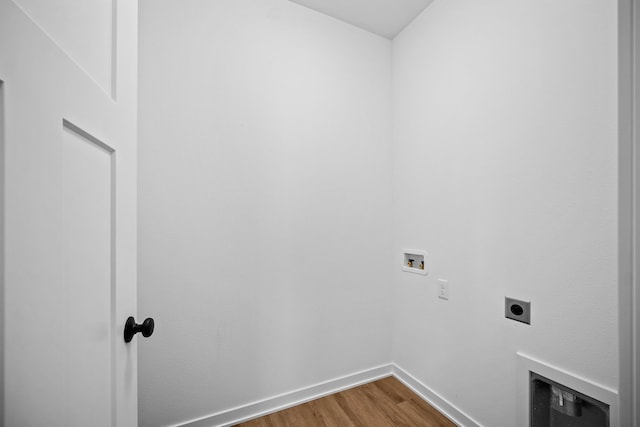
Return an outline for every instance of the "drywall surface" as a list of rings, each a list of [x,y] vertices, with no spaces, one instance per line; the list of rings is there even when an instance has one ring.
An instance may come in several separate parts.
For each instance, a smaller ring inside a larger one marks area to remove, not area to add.
[[[394,255],[400,263],[402,247],[427,250],[432,260],[428,277],[401,272],[399,264],[394,270],[396,298],[393,361],[484,426],[516,426],[516,351],[521,351],[547,363],[612,388],[617,389],[617,53],[616,1],[586,1],[436,0],[394,40],[392,47],[394,111]],[[504,319],[504,296],[532,301],[532,326]],[[438,278],[449,280],[449,301],[437,299],[436,284]]]
[[[139,316],[156,318],[156,331],[151,338],[139,341],[140,425],[157,427],[200,417],[390,362],[392,294],[390,117],[390,41],[284,0],[144,0],[140,2]]]

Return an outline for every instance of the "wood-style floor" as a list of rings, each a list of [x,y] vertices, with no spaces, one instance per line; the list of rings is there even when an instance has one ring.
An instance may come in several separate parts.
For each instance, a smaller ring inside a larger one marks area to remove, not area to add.
[[[351,389],[237,425],[236,427],[272,427],[293,426],[316,427],[393,427],[397,426],[418,427],[455,427],[456,425],[424,401],[394,377],[389,377]]]

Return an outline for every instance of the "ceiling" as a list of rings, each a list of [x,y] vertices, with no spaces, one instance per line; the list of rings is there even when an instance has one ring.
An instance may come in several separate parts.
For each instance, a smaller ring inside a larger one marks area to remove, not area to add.
[[[429,5],[434,0],[289,0],[302,5],[387,38],[392,39]]]

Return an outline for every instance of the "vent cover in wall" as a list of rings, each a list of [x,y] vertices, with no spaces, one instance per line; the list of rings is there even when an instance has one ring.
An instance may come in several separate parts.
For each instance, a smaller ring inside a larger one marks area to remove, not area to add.
[[[609,415],[610,409],[608,405],[591,397],[546,378],[534,372],[530,372],[530,427],[610,427]]]

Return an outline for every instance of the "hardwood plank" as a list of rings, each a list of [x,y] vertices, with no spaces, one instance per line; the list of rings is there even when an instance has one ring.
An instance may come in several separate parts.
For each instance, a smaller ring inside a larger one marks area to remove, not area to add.
[[[424,401],[415,393],[395,378],[389,377],[380,380],[344,391],[253,420],[239,424],[235,427],[373,427],[455,427],[455,424]]]
[[[448,426],[452,426],[456,425],[453,423],[446,417],[422,399],[410,389],[401,382],[395,378],[391,377],[383,382],[375,382],[382,388],[386,388],[392,394],[400,396],[405,402],[410,402],[412,406],[420,409],[428,419],[432,418],[440,423],[437,425]]]
[[[396,403],[400,403],[406,400],[405,394],[402,389],[402,387],[407,388],[399,381],[393,377],[389,377],[372,383],[387,395],[389,399],[390,399]]]
[[[430,417],[422,411],[420,411],[417,407],[412,405],[408,402],[403,402],[398,405],[398,407],[411,421],[413,426],[420,427],[440,427],[441,425],[438,421]]]
[[[388,426],[393,427],[391,420],[386,415],[377,405],[376,402],[369,398],[365,391],[364,386],[360,386],[341,393],[344,399],[344,404],[348,405],[354,415],[350,420],[357,426],[367,427],[374,425],[382,427]]]
[[[355,427],[347,415],[338,403],[334,395],[308,402],[309,404],[317,413],[321,414],[324,424],[328,427]]]
[[[280,411],[275,413],[268,416],[269,420],[274,427],[282,425],[286,425],[286,424],[291,416],[288,412],[284,411]],[[260,421],[260,419],[259,419],[255,421]]]
[[[294,416],[288,420],[289,425],[297,427],[298,426],[302,427],[306,426],[313,427],[326,427],[326,425],[323,421],[321,417],[315,412],[311,406],[307,404],[303,404],[293,408],[291,412]]]
[[[412,421],[410,417],[408,417],[401,411],[399,411],[397,406],[400,402],[390,399],[388,395],[383,392],[381,388],[374,383],[366,385],[365,389],[368,395],[378,406],[383,412],[393,426],[404,427],[411,427],[415,425]]]

